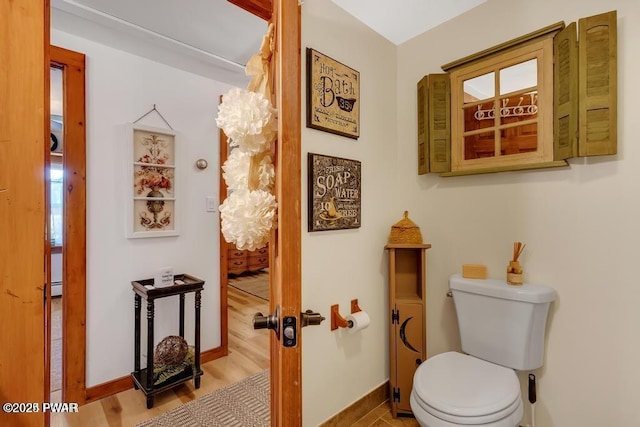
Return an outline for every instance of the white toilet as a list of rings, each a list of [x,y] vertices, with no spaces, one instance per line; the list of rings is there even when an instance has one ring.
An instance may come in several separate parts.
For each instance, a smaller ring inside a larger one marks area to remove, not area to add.
[[[448,352],[429,358],[418,367],[414,376],[410,402],[414,416],[422,427],[453,427],[458,426],[517,427],[524,414],[519,382],[515,370],[533,370],[542,366],[546,320],[550,304],[555,298],[555,291],[547,286],[528,284],[517,286],[508,285],[505,280],[490,279],[482,280],[462,278],[460,274],[451,275],[449,282],[455,304],[461,337],[462,349],[466,354]]]

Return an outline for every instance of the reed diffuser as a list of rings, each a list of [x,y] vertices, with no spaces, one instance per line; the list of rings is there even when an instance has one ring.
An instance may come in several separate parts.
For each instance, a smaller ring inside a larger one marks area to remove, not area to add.
[[[513,249],[513,259],[509,263],[507,270],[507,283],[511,285],[523,285],[523,270],[518,260],[524,249],[526,245],[521,242],[514,242]]]

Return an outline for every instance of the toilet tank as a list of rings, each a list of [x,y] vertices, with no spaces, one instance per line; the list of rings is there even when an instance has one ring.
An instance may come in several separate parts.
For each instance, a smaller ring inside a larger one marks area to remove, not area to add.
[[[479,280],[463,278],[459,273],[450,277],[449,284],[454,300],[459,326],[462,350],[466,353],[484,360],[517,370],[533,370],[543,365],[544,340],[547,316],[550,304],[555,298],[555,291],[547,286],[526,283],[520,286],[507,285],[506,280],[492,279]]]

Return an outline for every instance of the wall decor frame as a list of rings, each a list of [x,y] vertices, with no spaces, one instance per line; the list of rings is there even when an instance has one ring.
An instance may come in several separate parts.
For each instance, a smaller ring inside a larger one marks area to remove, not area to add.
[[[321,130],[355,139],[359,139],[360,131],[360,116],[359,112],[360,100],[360,73],[349,67],[311,48],[306,48],[307,58],[306,64],[307,78],[307,127]]]
[[[361,162],[359,161],[312,153],[308,153],[308,232],[356,228],[361,227]]]
[[[179,179],[178,171],[179,149],[178,134],[172,130],[137,124],[128,124],[126,140],[127,144],[126,155],[128,173],[125,181],[127,186],[126,232],[127,238],[139,238],[173,236],[178,236],[179,207],[177,198]]]

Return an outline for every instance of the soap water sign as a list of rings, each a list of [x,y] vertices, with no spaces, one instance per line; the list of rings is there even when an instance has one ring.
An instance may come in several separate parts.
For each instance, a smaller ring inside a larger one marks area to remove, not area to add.
[[[311,193],[310,213],[311,217],[309,225],[310,231],[350,228],[360,227],[361,207],[360,189],[361,179],[361,163],[357,161],[328,156],[324,156],[311,153],[309,154]]]

